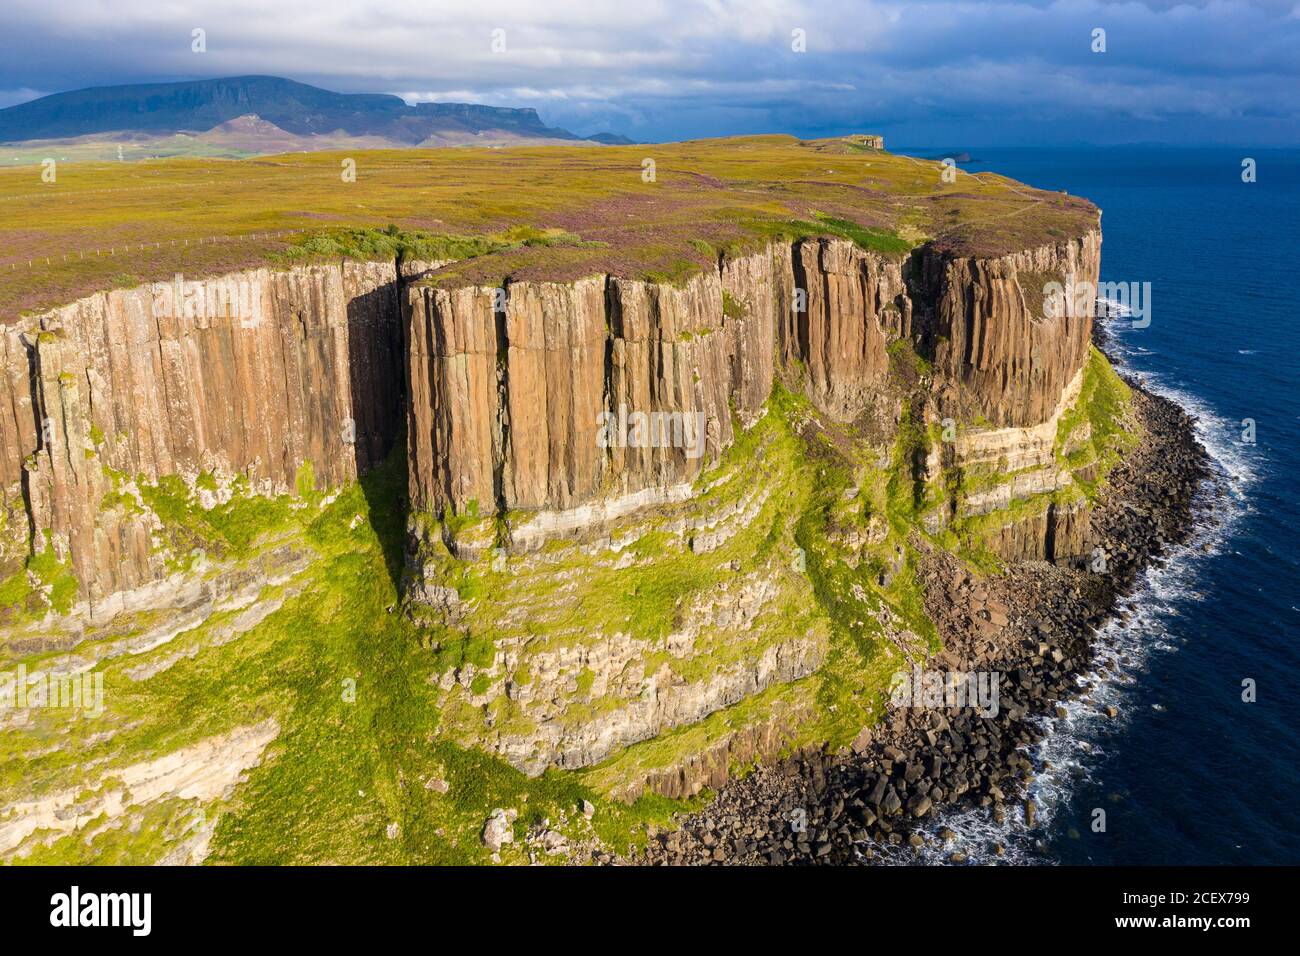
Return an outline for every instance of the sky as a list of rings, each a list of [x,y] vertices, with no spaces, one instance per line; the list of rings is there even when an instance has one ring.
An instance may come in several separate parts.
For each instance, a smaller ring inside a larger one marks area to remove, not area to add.
[[[238,0],[214,3],[147,0],[4,0],[0,10],[0,108],[54,92],[96,86],[255,74],[283,76],[344,92],[390,92],[415,101],[451,101],[535,107],[546,122],[584,135],[611,130],[648,142],[771,131],[811,137],[859,131],[884,133],[888,145],[949,147],[1130,144],[1287,146],[1300,144],[1300,0],[975,2],[724,0],[533,0],[529,2],[414,0]],[[194,30],[204,30],[205,52],[194,52]]]

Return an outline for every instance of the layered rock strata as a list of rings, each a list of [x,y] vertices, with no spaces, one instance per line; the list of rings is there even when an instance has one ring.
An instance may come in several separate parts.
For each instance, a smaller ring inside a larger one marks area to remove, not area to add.
[[[511,525],[528,526],[515,545],[534,546],[551,534],[571,533],[671,498],[711,465],[734,440],[734,423],[752,421],[760,412],[778,372],[793,373],[819,410],[841,421],[897,419],[898,409],[888,405],[891,344],[906,339],[931,366],[926,417],[964,422],[963,445],[949,465],[1005,456],[1004,467],[1051,466],[1057,420],[1077,395],[1092,320],[1047,307],[1043,286],[1062,277],[1096,281],[1101,235],[1093,231],[1075,240],[995,259],[961,259],[924,247],[907,260],[883,256],[839,239],[810,239],[730,260],[677,286],[596,275],[570,283],[509,282],[501,288],[443,288],[434,281],[408,287],[411,497],[414,511],[432,516],[526,513]],[[1008,556],[1045,556],[1039,545],[1009,545]],[[417,538],[435,525],[417,523]]]
[[[983,546],[1008,562],[1043,559],[1055,561],[1084,555],[1089,538],[1089,504],[1084,500],[1056,501],[1057,493],[1076,490],[1075,476],[1056,456],[1061,419],[1078,400],[1085,371],[1081,366],[1067,383],[1050,415],[1042,423],[1025,426],[962,428],[947,450],[947,465],[964,475],[948,520],[996,514],[1005,511],[1018,501],[1037,500],[1040,506],[1026,514],[1011,516],[984,536]],[[1087,428],[1086,419],[1077,429],[1081,433]]]
[[[0,353],[6,385],[0,405],[0,485],[3,489],[10,554],[52,546],[59,558],[70,562],[92,617],[131,607],[129,596],[166,576],[166,556],[152,539],[158,521],[144,509],[104,508],[115,475],[146,483],[177,474],[191,484],[205,472],[220,486],[240,477],[253,494],[293,493],[303,475],[320,488],[344,485],[383,457],[402,427],[402,340],[395,264],[347,263],[280,270],[259,269],[201,281],[176,281],[103,293],[5,328]]]
[[[412,507],[433,518],[469,512],[512,515],[526,547],[691,493],[691,484],[735,439],[734,429],[760,416],[776,375],[793,376],[820,410],[844,422],[897,416],[883,401],[892,343],[906,338],[930,364],[930,416],[1030,434],[1053,420],[1086,358],[1090,318],[1049,315],[1042,291],[1049,281],[1096,279],[1101,235],[1093,233],[1000,258],[962,258],[926,246],[899,260],[829,237],[774,244],[675,285],[600,275],[565,283],[511,282],[501,290],[437,285],[437,264],[338,264],[253,270],[196,282],[177,281],[103,293],[5,328],[0,341],[0,497],[5,573],[48,545],[73,567],[86,608],[101,617],[132,606],[129,595],[167,576],[153,517],[133,510],[101,507],[117,475],[131,481],[212,474],[224,486],[239,477],[254,494],[293,493],[304,473],[320,488],[342,486],[377,462],[407,424]],[[1042,558],[1049,538],[1078,537],[1053,516],[1048,528],[1011,532],[1008,554]]]

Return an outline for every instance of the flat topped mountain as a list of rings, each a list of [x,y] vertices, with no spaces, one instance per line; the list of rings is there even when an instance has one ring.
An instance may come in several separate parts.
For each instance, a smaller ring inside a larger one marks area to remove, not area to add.
[[[350,235],[351,230],[395,227],[426,245],[414,258],[459,260],[443,277],[448,281],[496,285],[504,277],[560,280],[599,273],[678,280],[717,265],[718,256],[761,246],[773,238],[836,235],[899,258],[926,244],[960,255],[995,256],[1061,243],[1096,229],[1098,211],[1083,198],[1032,189],[996,175],[959,173],[947,183],[942,164],[870,149],[821,150],[788,136],[761,136],[638,146],[547,146],[497,150],[379,150],[297,154],[239,160],[192,159],[58,164],[55,182],[43,182],[39,168],[0,168],[0,320],[10,321],[21,312],[63,304],[96,291],[184,275],[191,279],[292,257],[394,259],[389,239]]]
[[[489,138],[583,142],[583,138],[567,130],[545,126],[535,109],[504,108],[462,103],[423,103],[411,105],[391,94],[341,94],[276,76],[247,76],[186,82],[100,87],[56,94],[0,110],[0,143],[18,143],[35,140],[64,140],[129,133],[168,136],[180,133],[200,134],[250,114],[292,136],[311,142],[321,138],[372,137],[392,146],[451,145]],[[602,133],[598,143],[620,138]]]
[[[33,675],[98,674],[104,713],[59,706],[4,727],[16,772],[0,776],[0,859],[38,863],[108,858],[142,862],[529,862],[565,843],[586,861],[594,839],[620,853],[643,842],[735,767],[854,745],[866,762],[885,761],[894,674],[946,648],[945,662],[1024,677],[1014,696],[1049,706],[1085,655],[1056,635],[1095,618],[1096,576],[1069,567],[1130,549],[1092,535],[1092,507],[1117,464],[1142,479],[1123,512],[1151,496],[1127,390],[1090,344],[1091,317],[1068,314],[1049,283],[1097,283],[1101,244],[1097,209],[1083,200],[882,151],[869,141],[768,136],[647,146],[351,151],[240,159],[86,163],[0,170],[0,474],[0,655]],[[977,802],[1018,774],[1019,763],[940,776],[950,755],[917,754],[930,778],[883,780],[870,813],[893,829],[949,794]],[[979,745],[1017,747],[1031,713],[1018,704]],[[215,136],[275,135],[255,113],[240,113]],[[1033,562],[1020,603],[1000,599],[1017,563]],[[972,751],[989,717],[955,727]],[[184,828],[200,809],[211,831],[192,837]],[[530,836],[504,843],[513,822],[529,822]],[[991,641],[1016,649],[1006,666]]]

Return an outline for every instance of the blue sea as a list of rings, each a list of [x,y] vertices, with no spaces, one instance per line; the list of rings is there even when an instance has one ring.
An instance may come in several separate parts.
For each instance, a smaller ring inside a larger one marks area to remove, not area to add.
[[[1300,150],[1109,148],[1105,149],[971,149],[967,172],[994,171],[1033,185],[1088,197],[1103,210],[1102,281],[1152,283],[1151,322],[1145,329],[1116,322],[1111,347],[1131,374],[1196,416],[1198,435],[1212,456],[1217,481],[1198,498],[1199,519],[1193,540],[1148,572],[1125,605],[1130,617],[1100,634],[1102,653],[1118,665],[1118,677],[1091,683],[1066,717],[1047,720],[1048,736],[1034,754],[1042,769],[1031,788],[1044,823],[1031,834],[1018,817],[996,827],[981,813],[946,818],[973,862],[993,861],[987,847],[995,840],[1007,846],[1006,861],[1075,864],[1300,864],[1300,314]],[[1256,159],[1257,182],[1242,182],[1242,159]],[[1104,703],[1115,703],[1121,716],[1111,721],[1097,712]],[[1255,443],[1243,441],[1244,419],[1255,421]],[[1256,685],[1256,701],[1243,702],[1243,680]],[[1094,826],[1104,809],[1104,832]]]

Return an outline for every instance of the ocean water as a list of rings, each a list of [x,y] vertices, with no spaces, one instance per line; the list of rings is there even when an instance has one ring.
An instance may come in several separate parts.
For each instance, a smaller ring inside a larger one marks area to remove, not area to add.
[[[968,172],[992,170],[1031,184],[1088,197],[1103,209],[1102,281],[1151,283],[1150,326],[1115,321],[1111,346],[1131,373],[1196,416],[1199,437],[1212,455],[1216,477],[1199,498],[1195,538],[1148,572],[1125,606],[1130,618],[1111,625],[1099,636],[1103,655],[1118,664],[1115,678],[1087,681],[1086,699],[1070,706],[1067,717],[1047,720],[1048,736],[1033,754],[1041,769],[1031,790],[1040,808],[1040,827],[1030,834],[1018,811],[997,827],[982,812],[947,816],[930,827],[951,826],[972,862],[991,862],[994,841],[1007,847],[1003,861],[1076,864],[1300,864],[1300,314],[1300,150],[1116,149],[972,149]],[[1244,157],[1257,161],[1257,182],[1241,182]],[[1097,712],[1104,703],[1115,703],[1121,716],[1111,721]],[[1243,702],[1243,680],[1255,681],[1256,701]],[[1255,443],[1242,441],[1246,418],[1255,421]]]

